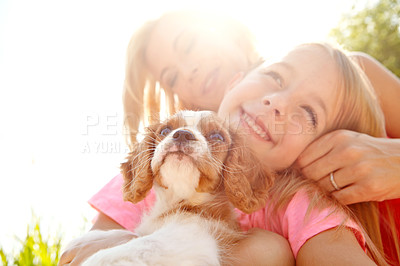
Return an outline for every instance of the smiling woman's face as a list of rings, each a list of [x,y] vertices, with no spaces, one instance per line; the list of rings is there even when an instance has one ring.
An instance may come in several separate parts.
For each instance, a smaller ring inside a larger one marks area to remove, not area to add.
[[[174,16],[170,15],[163,18],[159,21],[151,35],[145,56],[147,65],[151,74],[158,80],[163,88],[171,90],[178,95],[180,99],[189,107],[193,107],[202,109],[217,110],[223,97],[227,84],[237,72],[243,71],[249,67],[245,53],[229,35],[220,32],[212,25],[205,23],[208,19],[204,17],[200,18],[195,16]]]
[[[338,89],[338,71],[333,58],[321,47],[306,45],[295,49],[286,56],[280,62],[267,66],[263,65],[252,71],[241,80],[229,91],[221,104],[219,115],[243,129],[249,146],[256,154],[271,170],[282,170],[293,164],[305,147],[322,134],[332,129],[337,112],[335,109]]]

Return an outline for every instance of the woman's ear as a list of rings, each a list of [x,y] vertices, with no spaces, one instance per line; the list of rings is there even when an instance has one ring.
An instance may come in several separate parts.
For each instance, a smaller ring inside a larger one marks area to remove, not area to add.
[[[148,128],[144,139],[140,143],[136,143],[133,150],[127,158],[127,161],[121,164],[121,172],[124,178],[123,193],[124,200],[129,201],[135,203],[139,202],[146,197],[153,185],[154,176],[151,167],[151,159],[152,159],[155,147],[155,143],[156,137],[152,129]]]
[[[246,213],[251,213],[265,206],[269,195],[269,190],[274,179],[273,174],[265,170],[249,149],[244,145],[243,137],[236,133],[232,145],[225,163],[226,170],[223,177],[225,192],[231,203],[237,208]]]
[[[225,95],[239,83],[245,76],[245,72],[241,71],[241,72],[236,73],[228,83],[225,89],[224,94]]]

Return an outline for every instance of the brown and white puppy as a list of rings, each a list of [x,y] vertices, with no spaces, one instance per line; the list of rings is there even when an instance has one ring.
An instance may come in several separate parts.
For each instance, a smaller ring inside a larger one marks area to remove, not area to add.
[[[99,251],[86,261],[85,265],[131,264],[138,265],[213,265],[228,264],[232,258],[230,249],[242,237],[233,206],[249,214],[265,205],[272,175],[267,175],[259,163],[245,146],[242,136],[228,126],[212,112],[181,111],[165,122],[148,127],[143,140],[135,148],[121,168],[124,176],[124,198],[134,203],[142,201],[153,187],[156,194],[156,201],[150,212],[144,216],[141,223],[135,231],[139,237],[117,247]]]

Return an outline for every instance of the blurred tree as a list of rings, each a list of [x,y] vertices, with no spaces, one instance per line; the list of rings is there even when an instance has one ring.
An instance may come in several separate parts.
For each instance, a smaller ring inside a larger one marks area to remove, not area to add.
[[[399,77],[400,77],[400,0],[378,0],[368,2],[367,6],[360,10],[356,9],[355,5],[353,5],[351,12],[343,15],[338,27],[333,29],[330,34],[340,44],[346,49],[352,51],[361,51],[373,56]]]

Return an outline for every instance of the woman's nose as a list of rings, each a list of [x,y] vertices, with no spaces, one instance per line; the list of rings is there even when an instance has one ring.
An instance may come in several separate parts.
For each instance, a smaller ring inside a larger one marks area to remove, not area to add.
[[[199,64],[197,63],[187,63],[181,65],[181,72],[184,76],[187,81],[191,82],[195,81],[194,80],[197,76],[199,69]]]
[[[287,105],[288,101],[284,95],[276,94],[268,94],[270,95],[265,95],[262,99],[262,104],[267,108],[268,112],[272,113],[276,119],[282,120],[283,118],[286,114]]]

